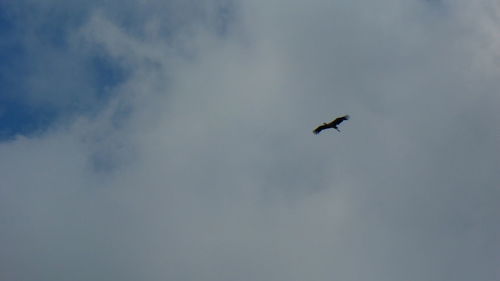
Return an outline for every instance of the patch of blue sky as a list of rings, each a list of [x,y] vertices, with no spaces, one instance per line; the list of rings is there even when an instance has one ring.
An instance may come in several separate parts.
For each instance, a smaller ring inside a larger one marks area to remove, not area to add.
[[[87,19],[96,4],[80,2],[61,2],[57,5],[45,5],[41,2],[20,1],[0,4],[0,141],[7,139],[19,134],[27,135],[47,129],[54,123],[69,116],[85,114],[94,114],[104,107],[116,92],[112,90],[127,78],[128,70],[123,68],[121,64],[105,53],[86,50],[76,50],[70,41],[72,35]],[[109,18],[134,37],[148,40],[144,27],[146,22],[156,19],[160,25],[156,35],[168,42],[175,39],[175,33],[193,24],[201,24],[207,27],[223,38],[231,32],[230,27],[234,20],[236,10],[232,1],[223,0],[216,5],[215,11],[210,12],[195,5],[187,5],[181,1],[163,2],[153,2],[148,6],[126,1],[121,7],[111,9],[105,5],[98,10],[104,11]],[[172,42],[172,46],[177,50],[177,54],[188,58],[193,55],[187,45]],[[154,9],[154,5],[159,5],[159,9]]]
[[[0,4],[0,141],[8,139],[20,134],[27,135],[43,131],[59,120],[69,115],[93,113],[99,110],[111,97],[112,93],[111,89],[125,79],[126,74],[115,61],[101,54],[89,54],[72,57],[72,52],[68,50],[68,39],[71,31],[79,24],[68,15],[52,15],[43,19],[29,19],[30,15],[23,13],[15,13],[8,10],[4,5]],[[50,81],[42,75],[40,80],[45,81],[48,86],[40,88],[27,86],[27,82],[35,75],[41,75],[36,71],[64,70],[65,66],[56,66],[65,62],[48,62],[54,64],[43,67],[47,61],[43,56],[47,54],[62,54],[66,60],[74,60],[72,67],[80,68],[76,71],[83,76],[80,81],[75,83],[75,89],[71,89],[71,82],[65,81],[66,86],[62,87],[55,81]],[[69,91],[61,94],[76,101],[57,104],[38,102],[44,98],[35,100],[31,97],[47,95],[60,91]],[[76,93],[81,90],[76,88],[84,82],[87,88],[93,90]]]
[[[42,131],[55,121],[58,113],[53,109],[30,106],[13,98],[4,95],[0,95],[0,141],[11,139],[18,135],[31,135]]]

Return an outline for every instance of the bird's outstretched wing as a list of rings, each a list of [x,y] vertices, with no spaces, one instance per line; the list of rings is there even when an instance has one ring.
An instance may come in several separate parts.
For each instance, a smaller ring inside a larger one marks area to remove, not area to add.
[[[314,135],[315,134],[319,134],[322,130],[329,128],[328,124],[324,124],[320,126],[313,130]]]
[[[344,115],[346,116],[339,117],[334,120],[330,123],[330,125],[335,126],[336,126],[344,121],[349,119],[349,115]]]

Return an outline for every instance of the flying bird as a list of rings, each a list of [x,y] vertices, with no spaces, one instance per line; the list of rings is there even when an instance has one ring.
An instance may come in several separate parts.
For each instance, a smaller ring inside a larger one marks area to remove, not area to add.
[[[338,125],[344,121],[349,119],[349,115],[344,115],[346,116],[339,117],[329,123],[324,123],[315,129],[314,129],[313,133],[316,134],[318,134],[323,130],[332,128],[335,129],[340,132],[341,131],[337,128],[337,124]]]

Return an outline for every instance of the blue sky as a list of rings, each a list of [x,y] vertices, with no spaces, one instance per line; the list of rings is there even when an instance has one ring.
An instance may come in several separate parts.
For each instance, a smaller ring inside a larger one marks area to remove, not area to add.
[[[20,134],[25,135],[42,132],[62,118],[70,117],[76,114],[88,114],[96,111],[105,103],[110,94],[109,89],[119,83],[125,76],[125,72],[113,61],[108,57],[98,54],[88,54],[84,56],[74,56],[68,43],[73,28],[82,23],[75,19],[84,17],[85,11],[57,9],[46,16],[43,8],[34,6],[23,11],[21,2],[16,4],[4,4],[0,12],[0,32],[2,39],[0,54],[3,63],[0,73],[1,101],[0,130],[2,138],[10,138]],[[65,86],[55,77],[44,77],[45,72],[76,71],[80,77],[71,76],[66,79],[76,79],[75,88]],[[30,85],[32,81],[39,79],[47,79],[46,83],[51,85],[38,88]],[[52,99],[51,95],[65,96],[62,103]],[[49,60],[49,55],[62,56],[64,60]],[[78,82],[86,84],[87,88],[83,89],[78,88]]]
[[[204,280],[209,281],[258,280],[281,281],[305,280],[442,281],[499,280],[500,132],[499,98],[500,76],[499,4],[495,0],[458,1],[386,0],[287,1],[271,0],[110,0],[106,1],[20,0],[0,3],[0,279],[5,280],[40,281],[87,280],[117,281]],[[341,132],[329,130],[313,135],[314,127],[346,113],[352,117],[341,125]]]
[[[48,5],[27,1],[19,1],[15,3],[3,3],[0,12],[0,34],[2,38],[0,54],[3,64],[0,72],[1,102],[2,106],[0,128],[2,138],[10,138],[19,134],[28,135],[34,132],[41,132],[60,120],[76,115],[92,114],[100,110],[112,94],[112,89],[126,78],[128,70],[114,58],[97,49],[80,48],[72,42],[74,34],[84,23],[93,9],[105,9],[108,16],[115,19],[124,29],[141,37],[144,31],[138,28],[137,23],[142,22],[151,10],[133,1],[125,1],[116,9],[105,4],[101,7],[94,3],[62,2],[54,1]],[[154,4],[172,11],[164,18],[159,31],[168,40],[175,30],[191,24],[188,20],[195,22],[202,22],[207,20],[202,8],[196,5],[168,2]],[[232,3],[220,4],[216,9],[213,24],[213,31],[221,36],[225,36],[232,18]],[[181,8],[185,16],[177,16],[172,7]],[[65,73],[66,77],[49,77],[47,73]],[[179,47],[177,51],[189,55],[189,50]],[[30,85],[39,82],[43,79],[48,85]],[[58,79],[68,80],[75,79],[74,83],[62,82]]]

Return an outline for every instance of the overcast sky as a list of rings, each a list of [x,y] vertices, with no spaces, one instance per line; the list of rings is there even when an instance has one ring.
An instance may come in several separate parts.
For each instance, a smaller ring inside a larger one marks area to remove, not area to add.
[[[499,281],[500,277],[500,6],[496,0],[310,0],[306,1],[250,0],[110,0],[106,1],[20,0],[0,1],[0,279],[15,281],[180,281],[332,281]],[[312,131],[317,125],[348,113],[352,118],[339,126],[341,132],[329,130],[313,136]]]

